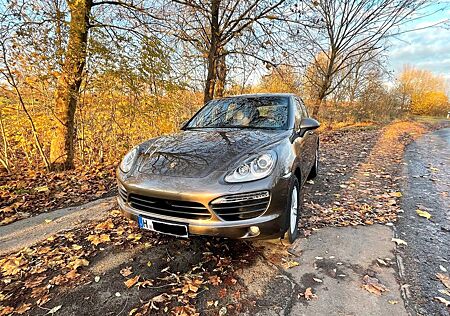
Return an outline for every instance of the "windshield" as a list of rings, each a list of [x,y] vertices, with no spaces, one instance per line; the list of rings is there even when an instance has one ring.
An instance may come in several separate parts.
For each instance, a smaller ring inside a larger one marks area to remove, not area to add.
[[[194,128],[217,128],[221,127],[232,128],[248,128],[271,129],[287,129],[288,121],[288,107],[289,101],[288,97],[277,96],[257,97],[244,97],[234,97],[211,101],[199,112],[195,116],[186,127],[187,129]]]

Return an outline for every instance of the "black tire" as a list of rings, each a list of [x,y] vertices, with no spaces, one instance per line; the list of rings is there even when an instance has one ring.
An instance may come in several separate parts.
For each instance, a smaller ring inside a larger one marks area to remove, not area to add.
[[[315,160],[310,172],[308,176],[308,180],[310,180],[316,178],[318,174],[319,170],[319,145],[317,145],[317,148],[315,154]]]
[[[301,210],[303,196],[301,187],[297,178],[298,177],[294,177],[292,183],[290,187],[289,199],[286,211],[287,215],[287,230],[285,234],[285,238],[289,243],[293,243],[297,239],[299,231],[298,227]],[[293,231],[291,228],[291,209],[294,190],[296,188],[297,196],[297,215],[295,220],[295,224]]]

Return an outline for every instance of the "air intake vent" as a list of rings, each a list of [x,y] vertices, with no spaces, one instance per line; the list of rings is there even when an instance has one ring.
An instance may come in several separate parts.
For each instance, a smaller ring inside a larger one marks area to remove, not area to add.
[[[257,217],[264,213],[268,206],[270,201],[270,195],[268,191],[261,191],[250,193],[240,194],[225,196],[217,199],[211,202],[211,206],[214,212],[220,217],[225,220],[232,221],[248,219]]]

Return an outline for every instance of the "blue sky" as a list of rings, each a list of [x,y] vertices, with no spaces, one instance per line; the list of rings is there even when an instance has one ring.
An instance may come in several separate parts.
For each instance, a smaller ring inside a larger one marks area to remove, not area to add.
[[[401,70],[404,64],[409,64],[419,68],[429,70],[436,74],[442,74],[447,80],[449,86],[450,82],[450,5],[448,3],[443,5],[435,4],[427,9],[428,13],[430,14],[440,9],[440,11],[426,17],[410,22],[402,28],[405,30],[423,29],[405,33],[400,35],[396,38],[391,40],[391,45],[388,54],[391,68],[397,73]],[[440,22],[446,22],[437,26],[427,27]]]

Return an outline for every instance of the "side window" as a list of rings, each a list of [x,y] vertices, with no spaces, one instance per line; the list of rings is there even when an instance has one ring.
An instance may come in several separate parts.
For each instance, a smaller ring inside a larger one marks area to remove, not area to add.
[[[304,117],[302,106],[301,102],[296,98],[295,99],[295,124],[297,129],[299,128],[301,119]]]

